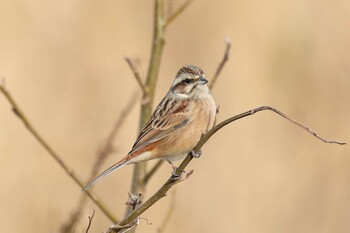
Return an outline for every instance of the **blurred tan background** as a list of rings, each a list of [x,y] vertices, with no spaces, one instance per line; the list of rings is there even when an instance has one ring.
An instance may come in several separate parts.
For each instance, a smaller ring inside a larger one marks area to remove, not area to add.
[[[194,64],[203,68],[208,78],[212,76],[223,54],[225,36],[232,38],[231,57],[212,93],[220,107],[219,121],[233,115],[261,105],[271,105],[309,126],[326,138],[350,141],[349,113],[350,85],[350,0],[284,1],[221,1],[197,0],[166,30],[166,42],[156,97],[157,104],[167,91],[177,70],[184,64]],[[54,1],[2,0],[0,4],[0,78],[5,80],[7,87],[37,129],[79,176],[87,179],[98,148],[106,137],[130,97],[139,88],[122,56],[128,56],[139,59],[143,76],[146,74],[152,34],[153,1],[89,0],[67,1]],[[176,187],[176,199],[174,212],[164,232],[233,232],[237,233],[266,232],[318,232],[350,232],[350,147],[325,144],[271,112],[263,112],[234,123],[218,133],[204,148],[202,158],[194,161],[188,166],[196,171],[190,179]],[[29,133],[11,111],[10,104],[0,95],[0,223],[2,232],[58,232],[62,223],[66,221],[83,193]],[[117,216],[123,215],[133,167],[128,166],[108,177],[94,188],[101,198],[107,203]],[[126,154],[130,149],[137,134],[140,98],[139,94],[138,102],[122,127],[115,143],[117,150],[102,167],[105,168]],[[156,232],[169,205],[170,197],[166,197],[141,216],[153,223],[149,225],[142,219],[137,232]],[[85,232],[88,217],[95,208],[96,214],[90,232],[103,232],[112,223],[90,202],[75,232]],[[165,165],[152,180],[146,194],[147,198],[167,179],[171,170]],[[173,3],[174,9],[183,2],[179,0]]]

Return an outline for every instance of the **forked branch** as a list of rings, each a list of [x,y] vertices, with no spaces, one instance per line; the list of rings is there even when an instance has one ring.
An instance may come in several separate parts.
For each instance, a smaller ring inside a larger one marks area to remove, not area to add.
[[[173,13],[166,19],[165,24],[164,26],[166,27],[172,23],[180,14],[190,6],[193,1],[194,0],[186,0],[186,2],[181,6]]]

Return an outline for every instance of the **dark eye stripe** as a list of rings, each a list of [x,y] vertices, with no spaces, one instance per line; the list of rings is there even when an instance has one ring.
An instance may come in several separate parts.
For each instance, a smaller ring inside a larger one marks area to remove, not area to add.
[[[195,81],[192,79],[185,79],[184,78],[183,83],[188,84],[192,83]]]

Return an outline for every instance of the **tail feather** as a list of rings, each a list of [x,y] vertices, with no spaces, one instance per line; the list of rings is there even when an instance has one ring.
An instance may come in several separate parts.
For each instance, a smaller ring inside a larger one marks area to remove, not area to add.
[[[126,165],[129,161],[124,159],[123,160],[113,165],[107,169],[97,176],[85,186],[82,190],[83,191],[87,190],[88,189],[101,179],[115,171],[120,168]]]

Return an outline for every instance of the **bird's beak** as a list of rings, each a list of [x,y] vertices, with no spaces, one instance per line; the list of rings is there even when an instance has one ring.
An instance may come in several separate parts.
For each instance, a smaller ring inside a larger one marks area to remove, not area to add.
[[[200,76],[199,79],[198,83],[202,85],[206,84],[207,82],[208,84],[208,80],[203,76]]]

